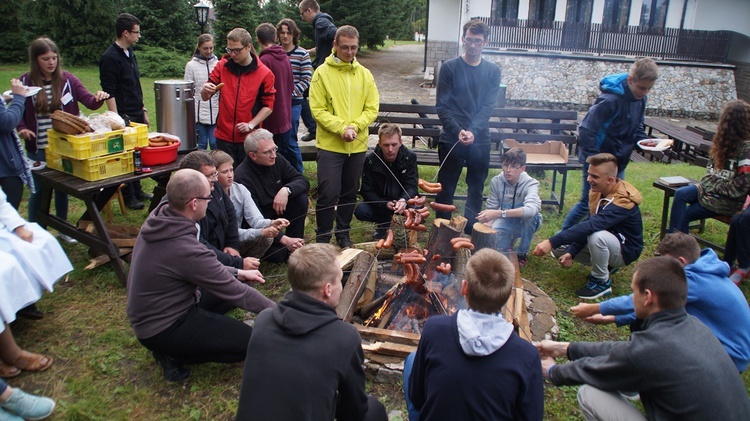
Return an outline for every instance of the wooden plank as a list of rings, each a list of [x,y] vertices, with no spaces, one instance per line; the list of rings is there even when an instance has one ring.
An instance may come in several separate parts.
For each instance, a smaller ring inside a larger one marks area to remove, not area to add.
[[[361,296],[368,282],[370,277],[377,277],[377,268],[375,258],[372,254],[358,250],[358,252],[352,266],[351,272],[341,294],[339,303],[336,309],[337,316],[342,320],[347,322],[351,321],[354,311]]]
[[[387,342],[377,342],[372,344],[363,344],[362,347],[365,352],[374,352],[379,354],[395,356],[402,357],[407,357],[411,353],[416,351],[417,347],[413,346],[406,345]]]
[[[134,247],[136,240],[136,238],[112,238],[112,243],[121,248],[125,247],[129,247],[130,248]]]
[[[348,248],[341,251],[341,253],[337,256],[337,260],[341,269],[344,270],[348,270],[352,267],[354,259],[364,251],[354,248]]]
[[[404,332],[365,326],[357,324],[354,324],[363,339],[375,341],[384,341],[401,344],[417,346],[419,342],[420,336],[419,334]]]
[[[103,265],[107,264],[110,260],[109,256],[102,254],[90,260],[90,263],[83,269],[90,270]],[[133,248],[119,248],[120,257],[121,257],[132,252]]]

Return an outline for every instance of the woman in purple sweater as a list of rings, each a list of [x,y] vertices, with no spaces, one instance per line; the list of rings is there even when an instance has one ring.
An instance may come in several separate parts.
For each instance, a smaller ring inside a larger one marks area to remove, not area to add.
[[[45,150],[48,144],[47,129],[51,128],[51,115],[54,110],[61,110],[76,115],[80,113],[78,101],[91,110],[99,109],[110,95],[100,90],[93,96],[74,75],[62,69],[57,45],[47,37],[41,37],[34,40],[29,47],[29,55],[30,71],[18,78],[27,86],[38,86],[44,88],[37,95],[26,99],[24,115],[17,128],[18,134],[25,141],[28,158],[41,163],[46,160]],[[41,207],[41,188],[36,193],[32,193],[29,199],[28,220],[34,222]],[[67,220],[68,204],[68,196],[60,192],[55,192],[55,206],[57,216]],[[57,236],[67,242],[75,242],[69,237],[60,234]]]

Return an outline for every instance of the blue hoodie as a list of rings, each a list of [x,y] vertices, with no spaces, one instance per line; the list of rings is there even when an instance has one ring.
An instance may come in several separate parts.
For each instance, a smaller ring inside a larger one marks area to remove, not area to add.
[[[703,249],[698,260],[684,267],[688,285],[688,293],[686,311],[700,320],[715,334],[730,356],[740,372],[744,371],[750,362],[750,308],[740,289],[728,278],[729,268],[727,263],[720,260],[712,249]],[[633,313],[632,295],[617,297],[600,303],[600,311],[602,315],[615,315],[617,326],[631,325],[637,319]]]
[[[617,158],[619,170],[624,170],[629,161],[630,155],[636,143],[640,140],[648,138],[643,128],[645,110],[647,97],[636,99],[632,94],[627,83],[627,73],[604,76],[600,82],[600,94],[579,127],[579,156],[583,162],[589,156],[605,152],[613,154]]]

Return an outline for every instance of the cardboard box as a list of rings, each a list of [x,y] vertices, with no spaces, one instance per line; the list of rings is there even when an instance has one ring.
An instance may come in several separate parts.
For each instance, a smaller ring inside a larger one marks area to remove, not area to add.
[[[519,142],[513,139],[505,139],[504,144],[509,148],[518,147],[525,151],[527,155],[527,164],[568,164],[569,152],[566,144],[560,141],[547,141],[543,143],[533,143]]]

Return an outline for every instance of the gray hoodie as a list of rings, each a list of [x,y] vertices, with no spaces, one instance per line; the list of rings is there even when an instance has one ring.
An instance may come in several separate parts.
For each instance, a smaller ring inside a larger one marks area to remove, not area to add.
[[[505,344],[513,332],[513,325],[505,320],[502,314],[485,314],[469,309],[467,310],[459,310],[457,317],[457,325],[460,345],[465,354],[472,356],[485,356],[493,353]]]
[[[490,194],[486,203],[486,209],[490,210],[506,210],[524,207],[524,219],[529,219],[541,211],[541,200],[538,193],[539,186],[539,182],[535,179],[531,177],[524,171],[520,176],[517,185],[512,185],[508,183],[503,173],[492,178]]]

